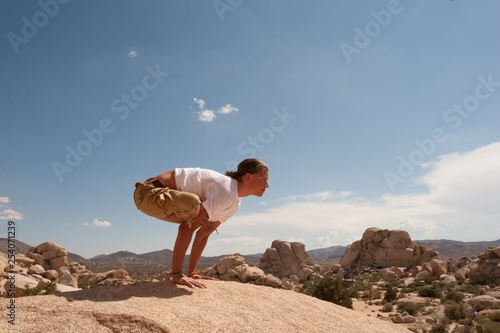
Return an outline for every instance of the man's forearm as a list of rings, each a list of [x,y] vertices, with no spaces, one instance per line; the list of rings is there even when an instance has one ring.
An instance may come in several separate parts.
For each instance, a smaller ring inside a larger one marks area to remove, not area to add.
[[[188,274],[190,274],[194,273],[201,257],[201,255],[207,243],[208,237],[199,237],[201,238],[200,240],[197,234],[193,243],[189,260],[188,270]]]
[[[180,225],[174,248],[172,258],[172,272],[178,272],[182,271],[183,262],[184,260],[185,254],[188,248],[192,238],[193,231],[185,225]]]

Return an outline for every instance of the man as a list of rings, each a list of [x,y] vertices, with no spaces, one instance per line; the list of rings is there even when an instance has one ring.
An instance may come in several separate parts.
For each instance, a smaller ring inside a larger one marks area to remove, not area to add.
[[[210,235],[223,223],[239,209],[242,197],[253,195],[261,197],[268,186],[268,175],[269,169],[265,163],[257,159],[246,159],[239,164],[237,171],[229,171],[224,175],[212,170],[196,168],[180,168],[168,171],[148,180],[143,183],[137,181],[134,199],[137,208],[146,214],[168,222],[172,222],[180,224],[173,252],[172,263],[172,279],[174,283],[195,287],[206,288],[205,284],[197,280],[202,279],[217,280],[196,274],[196,267]],[[188,269],[188,276],[182,275],[182,267],[185,254],[191,242],[192,236],[197,231],[192,245]]]

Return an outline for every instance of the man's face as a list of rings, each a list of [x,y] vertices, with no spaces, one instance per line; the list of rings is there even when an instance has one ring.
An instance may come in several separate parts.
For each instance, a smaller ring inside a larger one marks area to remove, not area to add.
[[[251,174],[250,185],[250,186],[252,190],[252,195],[254,195],[260,197],[264,194],[265,190],[269,187],[268,182],[268,171],[263,171],[255,174]]]

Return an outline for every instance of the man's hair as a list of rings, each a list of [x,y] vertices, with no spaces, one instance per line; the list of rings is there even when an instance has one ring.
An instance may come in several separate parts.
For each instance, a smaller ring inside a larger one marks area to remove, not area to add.
[[[238,166],[237,171],[226,171],[225,175],[237,180],[241,177],[248,173],[255,174],[264,171],[269,171],[268,167],[265,163],[258,159],[244,159]]]

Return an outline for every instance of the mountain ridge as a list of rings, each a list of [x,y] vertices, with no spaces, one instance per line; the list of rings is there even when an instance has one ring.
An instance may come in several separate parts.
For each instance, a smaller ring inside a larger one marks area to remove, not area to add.
[[[82,262],[90,266],[171,266],[173,250],[167,249],[148,252],[142,254],[138,254],[125,250],[123,250],[108,254],[101,254],[88,259],[74,253],[68,253],[68,257],[69,261]],[[466,242],[443,239],[437,240],[416,240],[412,242],[415,244],[423,244],[427,249],[431,249],[438,252],[442,259],[458,259],[464,257],[475,257],[481,253],[489,246],[500,246],[500,239],[492,241]],[[348,246],[335,245],[328,247],[315,249],[307,251],[316,261],[324,261],[341,258]],[[208,257],[202,256],[199,262],[199,267],[205,267],[213,265],[220,259],[230,254]],[[20,253],[25,254],[32,246],[16,239],[16,253]],[[255,253],[257,254],[243,255],[248,262],[258,263],[263,253]],[[8,243],[6,238],[0,238],[0,252],[7,253],[8,249]],[[185,262],[189,261],[189,255],[186,255]]]

